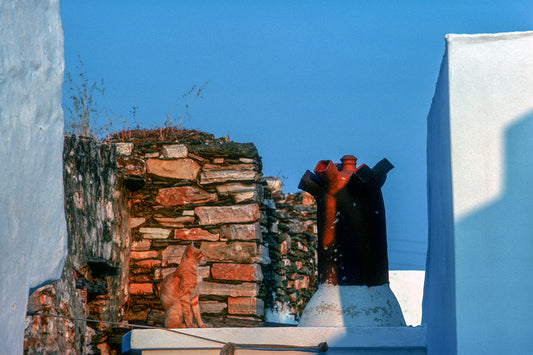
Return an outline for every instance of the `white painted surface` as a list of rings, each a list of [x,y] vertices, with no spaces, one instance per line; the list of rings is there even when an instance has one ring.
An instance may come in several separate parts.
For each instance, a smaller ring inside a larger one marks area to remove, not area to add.
[[[220,355],[220,350],[225,343],[231,342],[235,344],[250,344],[313,347],[325,341],[329,348],[327,354],[425,354],[425,329],[421,327],[356,327],[352,328],[340,327],[280,327],[276,328],[200,328],[179,329],[177,334],[164,330],[133,330],[123,337],[122,351],[132,354],[170,354],[171,349],[173,354],[206,354],[211,353]],[[312,353],[316,354],[317,350],[306,352],[281,350],[264,351],[265,353],[300,354]],[[258,354],[260,350],[256,349],[251,351],[237,350],[236,354]]]
[[[322,284],[306,306],[298,325],[300,327],[315,327],[319,326],[328,327],[373,327],[380,326],[397,327],[406,325],[399,305],[388,284],[370,287],[364,286],[335,286],[326,284]]]
[[[421,324],[422,312],[422,303],[425,272],[416,270],[396,270],[394,271],[389,271],[390,287],[400,305],[405,321],[406,325],[411,326],[417,326]]]
[[[486,35],[447,35],[447,48],[428,122],[428,192],[429,244],[423,312],[424,322],[428,330],[428,353],[491,354],[527,354],[533,349],[533,309],[530,298],[533,293],[533,243],[531,237],[533,229],[533,185],[530,181],[533,174],[533,32]]]
[[[495,200],[503,193],[505,173],[504,130],[533,110],[533,87],[530,82],[533,77],[533,32],[513,33],[472,35],[447,35],[450,76],[449,84],[450,118],[453,181],[462,181],[453,186],[454,214],[456,219],[485,206]]]
[[[63,39],[58,0],[2,0],[0,4],[0,152],[2,158],[0,162],[0,245],[0,354],[22,354],[26,310],[29,290],[46,282],[60,277],[66,252],[66,227],[64,214],[62,154],[63,142],[63,115],[61,107],[61,89],[64,68],[63,51]]]

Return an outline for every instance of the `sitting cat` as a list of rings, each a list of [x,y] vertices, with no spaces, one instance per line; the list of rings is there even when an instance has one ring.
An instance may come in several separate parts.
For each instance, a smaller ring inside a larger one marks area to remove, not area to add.
[[[164,278],[161,284],[161,289],[160,298],[165,310],[165,328],[186,328],[198,327],[205,328],[210,326],[202,322],[199,309],[199,294],[202,278],[199,274],[199,266],[206,263],[207,257],[197,248],[192,244],[186,248],[181,262],[176,271]],[[193,321],[193,316],[196,321]]]

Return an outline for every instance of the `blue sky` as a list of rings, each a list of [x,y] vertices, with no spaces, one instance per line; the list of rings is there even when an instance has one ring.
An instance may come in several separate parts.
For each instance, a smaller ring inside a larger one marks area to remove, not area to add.
[[[306,169],[313,170],[318,160],[330,159],[336,162],[345,154],[355,154],[359,162],[372,166],[386,156],[395,166],[383,188],[387,214],[390,265],[394,269],[424,269],[427,234],[426,199],[426,117],[429,110],[445,46],[444,37],[446,33],[489,33],[533,30],[533,1],[286,1],[142,1],[62,0],[61,10],[65,39],[66,72],[78,74],[78,54],[82,59],[90,80],[104,79],[106,91],[105,105],[128,118],[132,107],[137,106],[136,121],[147,127],[161,125],[179,98],[193,86],[208,81],[202,97],[193,103],[184,127],[208,131],[218,137],[228,135],[236,142],[254,142],[263,158],[264,174],[283,177],[286,192],[295,192],[299,181]]]

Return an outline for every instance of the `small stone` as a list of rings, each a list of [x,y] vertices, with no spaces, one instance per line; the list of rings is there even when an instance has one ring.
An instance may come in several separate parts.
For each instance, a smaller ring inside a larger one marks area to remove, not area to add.
[[[182,213],[183,216],[194,216],[195,214],[194,215],[194,210],[184,210]]]
[[[227,296],[234,297],[253,297],[257,295],[259,291],[259,287],[257,283],[228,284],[224,284],[204,281],[202,284],[200,292],[203,295]]]
[[[191,216],[184,216],[180,217],[154,217],[154,218],[157,222],[163,226],[168,227],[172,227],[181,228],[187,223],[194,222],[195,218]]]
[[[193,228],[189,229],[175,229],[174,239],[187,240],[193,241],[194,240],[202,240],[215,241],[219,239],[219,234],[214,234],[200,228]]]
[[[144,158],[157,158],[161,155],[157,152],[152,152],[150,153],[146,153],[144,156]]]
[[[243,192],[231,194],[235,203],[250,202],[257,202],[258,200],[258,194],[255,190],[251,192]]]
[[[166,266],[170,264],[177,264],[181,263],[181,260],[187,246],[185,245],[170,245],[162,251],[162,266]]]
[[[263,316],[264,314],[264,301],[255,297],[229,297],[228,300],[228,314],[250,315]]]
[[[150,239],[167,239],[170,234],[171,230],[167,229],[159,228],[140,228],[139,232],[143,235],[143,238]]]
[[[245,192],[253,192],[257,190],[257,185],[255,184],[233,183],[227,183],[229,184],[220,185],[216,186],[217,192],[222,195],[226,195],[234,193]]]
[[[130,275],[130,283],[146,283],[150,282],[150,278],[147,275],[141,274],[137,275]]]
[[[129,228],[133,229],[143,224],[146,220],[146,218],[141,217],[137,218],[131,217],[130,219],[129,217],[128,224]]]
[[[116,148],[117,153],[119,154],[128,156],[131,155],[134,145],[133,143],[129,143],[119,142],[121,143],[116,143],[114,144]]]
[[[186,146],[182,144],[177,144],[179,145],[167,145],[163,146],[162,152],[162,156],[166,158],[184,158],[188,156],[188,150]]]
[[[153,288],[151,283],[133,283],[129,285],[129,293],[132,294],[140,295],[147,294],[152,294],[153,292]]]
[[[226,262],[231,261],[241,263],[252,263],[256,259],[257,253],[257,247],[256,243],[250,242],[234,242],[230,243],[220,242],[206,242],[201,245],[201,249],[208,258],[209,261],[222,261]]]
[[[261,240],[261,235],[262,237],[260,226],[258,223],[253,224],[237,224],[223,225],[220,230],[220,238],[230,240]]]
[[[253,159],[247,158],[239,158],[239,161],[246,164],[252,164],[257,162]]]
[[[266,208],[271,210],[275,210],[276,208],[275,202],[271,199],[264,199],[263,203]]]
[[[256,262],[261,264],[266,265],[271,263],[271,260],[269,256],[269,249],[266,247],[262,245],[260,245],[258,254],[253,262]]]
[[[132,251],[130,254],[130,259],[136,260],[143,259],[155,259],[159,257],[159,255],[158,251]]]
[[[133,241],[132,243],[131,250],[136,251],[145,251],[150,249],[151,245],[151,241],[149,240],[143,240],[139,241]]]
[[[283,255],[287,255],[288,247],[289,249],[287,240],[283,241],[280,245],[280,254]]]
[[[211,272],[214,279],[225,280],[250,281],[263,281],[263,276],[260,265],[256,264],[238,264],[220,263],[216,263],[212,265]]]
[[[203,203],[211,201],[216,201],[218,198],[215,193],[209,193],[201,189],[191,186],[182,186],[180,187],[176,187],[166,188],[160,189],[157,195],[156,199],[156,203],[166,207],[196,203]]]
[[[145,174],[146,170],[146,164],[144,160],[139,158],[123,156],[119,156],[117,159],[117,167],[122,170],[125,175],[130,175],[141,176]]]
[[[306,192],[303,192],[302,199],[302,204],[307,206],[309,205],[313,205],[315,202],[315,198],[310,194]]]
[[[305,223],[295,220],[291,219],[287,225],[289,229],[290,232],[294,234],[303,233],[306,231],[307,227]]]
[[[213,161],[214,164],[223,164],[225,160],[223,159],[225,158],[214,158]]]
[[[158,266],[162,263],[161,262],[160,260],[152,259],[146,259],[148,260],[143,260],[135,261],[134,264],[142,268],[146,268],[149,269],[155,267],[153,266]]]
[[[211,170],[207,171],[203,171],[200,175],[200,184],[206,184],[221,183],[231,181],[255,181],[258,179],[258,175],[255,171],[251,170]]]
[[[150,311],[150,309],[144,309],[146,310],[135,311],[131,310],[127,310],[126,312],[126,316],[129,322],[145,322]],[[88,327],[87,327],[89,329],[93,329]]]
[[[168,160],[152,159],[148,159],[146,163],[148,173],[159,176],[177,179],[195,180],[200,169],[200,165],[193,160],[188,158],[184,159]]]
[[[216,314],[221,313],[228,307],[226,303],[225,302],[211,301],[200,301],[199,306],[200,304],[200,309],[201,313],[212,314]]]

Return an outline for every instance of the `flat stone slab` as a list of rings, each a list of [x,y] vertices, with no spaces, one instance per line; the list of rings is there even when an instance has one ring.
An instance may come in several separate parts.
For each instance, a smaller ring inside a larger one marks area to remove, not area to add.
[[[149,159],[146,161],[147,167],[147,172],[154,175],[176,179],[195,180],[200,167],[194,160],[190,159],[163,160],[157,159]]]
[[[280,350],[286,350],[281,354],[318,354],[313,348],[324,342],[328,344],[328,351],[320,354],[404,354],[419,355],[426,354],[426,332],[424,327],[285,327],[276,327],[272,328],[200,328],[176,329],[176,333],[165,329],[133,330],[124,336],[122,342],[122,352],[128,354],[168,354],[170,350],[174,354],[219,354],[222,347],[229,342],[240,345],[255,343],[257,347],[237,347],[236,354],[255,354],[280,353]],[[308,351],[287,351],[290,346],[307,347]],[[260,345],[279,345],[278,348],[261,349]]]
[[[255,222],[259,217],[259,206],[256,204],[247,205],[225,206],[213,207],[203,206],[195,208],[195,214],[198,216],[200,225],[212,225],[230,223],[238,223]]]

